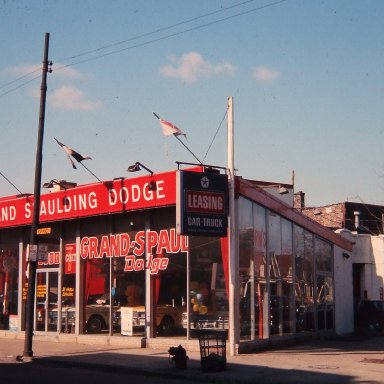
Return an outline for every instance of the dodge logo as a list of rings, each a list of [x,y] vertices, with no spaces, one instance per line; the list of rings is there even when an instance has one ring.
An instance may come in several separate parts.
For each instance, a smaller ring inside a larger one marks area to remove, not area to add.
[[[208,188],[209,186],[209,182],[210,184],[208,177],[204,176],[203,178],[202,176],[201,183],[202,188]]]

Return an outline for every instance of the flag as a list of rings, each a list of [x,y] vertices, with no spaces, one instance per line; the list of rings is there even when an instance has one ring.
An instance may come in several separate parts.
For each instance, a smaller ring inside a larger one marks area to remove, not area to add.
[[[183,132],[177,127],[171,123],[162,119],[159,120],[162,127],[163,133],[165,136],[174,135],[176,136],[183,135],[186,137],[186,134]]]
[[[184,135],[186,138],[186,134],[180,129],[171,123],[167,121],[162,119],[154,112],[153,111],[153,115],[157,118],[158,118],[161,125],[162,126],[163,134],[166,136],[174,135],[175,136]]]
[[[91,159],[91,157],[87,156],[83,156],[79,153],[68,147],[55,138],[54,138],[58,144],[59,145],[62,147],[67,154],[68,157],[71,164],[74,169],[78,169],[77,168],[74,162],[71,158],[71,156],[78,162],[80,162],[84,160]]]

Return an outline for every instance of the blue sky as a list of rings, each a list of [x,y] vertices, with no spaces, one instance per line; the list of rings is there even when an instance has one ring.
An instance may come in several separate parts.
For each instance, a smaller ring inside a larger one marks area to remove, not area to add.
[[[239,175],[251,179],[290,183],[295,171],[295,191],[305,191],[307,205],[325,205],[349,200],[384,205],[384,161],[383,157],[384,117],[384,45],[383,32],[384,2],[379,0],[288,0],[284,1],[262,0],[245,1],[237,0],[110,0],[45,0],[23,1],[1,0],[0,7],[0,124],[1,136],[0,171],[23,192],[33,192],[36,147],[39,116],[41,74],[45,32],[50,33],[49,59],[53,61],[53,71],[48,77],[42,180],[63,179],[81,184],[97,181],[82,166],[74,170],[54,137],[81,153],[93,157],[84,163],[102,180],[139,175],[126,172],[129,165],[139,161],[155,172],[175,169],[176,161],[196,162],[187,150],[173,137],[164,137],[152,110],[187,133],[186,145],[205,163],[226,166],[226,109],[228,96],[234,96],[235,164]],[[0,177],[0,196],[15,194],[15,190]]]

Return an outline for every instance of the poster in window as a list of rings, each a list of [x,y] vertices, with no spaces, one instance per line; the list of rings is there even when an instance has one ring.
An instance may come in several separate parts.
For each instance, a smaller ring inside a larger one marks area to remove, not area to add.
[[[76,244],[72,243],[74,244],[66,244],[65,247],[65,257],[64,270],[65,274],[75,274],[76,272]]]

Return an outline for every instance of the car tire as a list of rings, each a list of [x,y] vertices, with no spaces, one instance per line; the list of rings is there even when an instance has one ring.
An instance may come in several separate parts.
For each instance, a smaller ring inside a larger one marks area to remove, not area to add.
[[[377,333],[381,331],[382,326],[380,325],[379,321],[371,320],[368,323],[367,327],[369,332]]]
[[[103,321],[100,317],[96,316],[94,316],[88,320],[86,327],[87,331],[87,333],[100,333],[103,327]]]
[[[169,336],[173,334],[174,330],[174,323],[172,318],[168,316],[165,316],[158,327],[158,334],[161,336]]]

